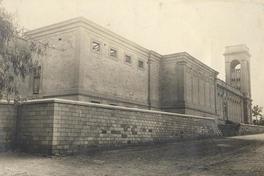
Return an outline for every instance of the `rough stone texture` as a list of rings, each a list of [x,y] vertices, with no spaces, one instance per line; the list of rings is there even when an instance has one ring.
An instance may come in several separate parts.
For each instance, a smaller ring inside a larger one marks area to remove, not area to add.
[[[19,146],[23,151],[30,152],[35,152],[42,153],[51,154],[51,149],[53,133],[54,108],[54,103],[50,103],[46,102],[48,103],[41,103],[21,105],[19,108],[19,116],[17,124],[18,124],[18,140],[17,142]]]
[[[231,136],[246,135],[255,134],[264,133],[264,126],[251,125],[247,124],[239,123],[231,123],[229,124],[218,124],[218,127],[221,132],[223,136]]]
[[[245,124],[241,123],[240,126],[239,131],[239,135],[243,135],[254,134],[264,133],[264,126],[260,126],[256,125]]]
[[[5,151],[13,148],[14,147],[16,131],[16,123],[17,111],[15,106],[11,104],[4,103],[0,103],[0,151]]]
[[[206,137],[210,137],[222,135],[214,118],[210,118],[157,111],[123,107],[99,104],[59,99],[47,99],[43,100],[37,100],[29,101],[19,106],[18,111],[14,105],[0,104],[0,141],[1,151],[11,149],[16,144],[19,149],[28,152],[34,152],[48,154],[67,154],[84,152],[101,147],[110,147],[128,145],[165,142]],[[235,124],[237,128],[224,128],[229,133],[231,129],[232,135],[264,133],[264,127],[244,124]],[[20,114],[18,118],[17,112]]]
[[[151,143],[171,141],[194,138],[213,136],[219,135],[214,118],[206,118],[154,111],[136,109],[88,103],[63,100],[50,100],[46,101],[35,101],[25,104],[21,108],[21,115],[19,123],[19,137],[22,150],[33,152],[36,151],[49,154],[66,154],[82,152],[86,151],[95,147],[101,147],[137,144]]]

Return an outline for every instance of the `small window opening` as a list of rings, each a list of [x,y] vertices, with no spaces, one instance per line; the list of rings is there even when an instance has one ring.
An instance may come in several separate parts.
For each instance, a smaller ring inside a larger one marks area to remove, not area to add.
[[[144,62],[142,61],[138,61],[138,67],[140,68],[144,68]]]
[[[117,59],[117,50],[111,48],[110,51],[110,56],[112,57],[116,57]]]
[[[241,64],[237,64],[235,67],[235,70],[240,70],[241,68]]]
[[[40,88],[40,82],[41,70],[41,66],[37,66],[39,67],[35,67],[33,70],[33,94],[39,94]]]
[[[100,52],[100,43],[98,42],[93,41],[92,44],[92,50],[97,51],[95,52]]]
[[[125,62],[128,63],[132,63],[132,61],[131,56],[127,55],[125,55]]]

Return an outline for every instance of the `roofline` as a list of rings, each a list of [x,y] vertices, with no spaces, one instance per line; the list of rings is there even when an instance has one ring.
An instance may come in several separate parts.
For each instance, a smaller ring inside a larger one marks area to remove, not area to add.
[[[190,55],[189,53],[185,52],[178,52],[180,53],[175,53],[164,55],[163,56],[164,60],[165,59],[173,57],[177,57],[182,56],[192,60],[193,61],[199,65],[204,67],[213,72],[215,72],[216,76],[217,74],[218,76],[219,72],[210,67],[196,58]]]
[[[218,85],[225,88],[225,89],[229,89],[227,90],[229,91],[237,95],[237,96],[244,97],[243,93],[237,89],[232,86],[221,79],[217,78],[216,83]]]
[[[225,52],[222,54],[225,56],[236,54],[242,53],[247,55],[247,56],[251,57],[251,54],[249,52],[249,48],[244,44],[239,44],[237,45],[230,45],[225,47]],[[236,50],[232,51],[232,47],[233,49],[238,48],[242,49],[240,50]]]
[[[60,22],[53,24],[49,25],[39,28],[31,30],[25,33],[26,35],[34,37],[35,36],[40,35],[45,32],[55,30],[53,29],[63,28],[70,25],[73,25],[72,28],[84,27],[82,26],[85,25],[95,29],[114,38],[117,38],[123,42],[127,43],[127,44],[132,46],[140,50],[141,51],[146,53],[146,54],[150,52],[150,50],[143,47],[138,44],[123,37],[113,32],[108,29],[97,24],[83,17],[77,17],[75,18],[74,18]]]
[[[143,47],[138,44],[123,37],[113,32],[108,29],[97,24],[83,17],[77,17],[71,19],[60,22],[42,27],[35,29],[29,31],[25,33],[28,36],[37,37],[42,36],[44,32],[51,31],[55,30],[59,28],[65,28],[70,25],[72,25],[70,29],[81,27],[89,26],[90,27],[100,31],[101,32],[114,38],[117,38],[122,42],[126,43],[131,46],[146,54],[151,54],[161,59],[167,59],[167,58],[183,56],[189,59],[190,59],[199,65],[202,66],[215,73],[218,74],[219,72],[213,69],[199,60],[192,56],[186,52],[173,53],[171,54],[162,55],[156,52]],[[231,46],[226,46],[229,47],[233,47]],[[236,46],[238,45],[234,45],[232,46]]]

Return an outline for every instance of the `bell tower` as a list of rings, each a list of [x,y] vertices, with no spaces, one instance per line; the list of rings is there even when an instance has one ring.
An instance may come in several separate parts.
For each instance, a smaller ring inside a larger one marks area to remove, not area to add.
[[[246,123],[251,123],[252,119],[251,114],[251,90],[250,69],[250,59],[251,55],[249,54],[249,50],[247,46],[245,45],[235,45],[233,46],[227,46],[225,49],[225,54],[224,52],[225,59],[226,81],[226,83],[239,90],[244,96],[244,101],[243,99],[244,105],[243,104],[244,113],[244,117],[243,122]]]

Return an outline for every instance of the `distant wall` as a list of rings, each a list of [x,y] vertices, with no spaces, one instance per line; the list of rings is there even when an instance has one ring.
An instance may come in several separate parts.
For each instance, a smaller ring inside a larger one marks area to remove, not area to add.
[[[223,135],[224,136],[229,136],[246,135],[255,134],[264,133],[264,126],[253,125],[249,124],[239,123],[234,123],[230,124],[219,124],[218,127],[221,132]]]
[[[223,81],[218,79],[217,80],[217,106],[217,117],[223,120],[229,120],[238,123],[242,122],[243,124],[244,118],[243,98],[243,95],[239,90],[232,87]]]
[[[241,123],[240,126],[239,131],[239,135],[246,135],[253,134],[264,133],[264,126],[260,126],[256,125],[245,124]]]
[[[4,103],[0,103],[0,151],[4,151],[14,148],[16,129],[16,114],[17,114],[15,106],[11,104]]]
[[[32,101],[23,105],[21,113],[20,123],[20,138],[22,149],[34,152],[34,151],[52,154],[63,154],[76,153],[86,151],[92,147],[124,145],[161,142],[180,140],[184,139],[202,137],[215,136],[218,132],[216,124],[213,118],[206,118],[154,111],[144,110],[129,108],[81,102],[64,100],[57,100],[52,99],[48,100]]]

